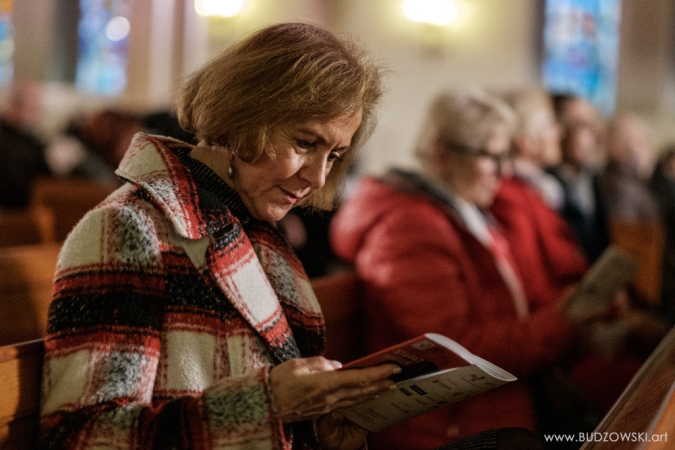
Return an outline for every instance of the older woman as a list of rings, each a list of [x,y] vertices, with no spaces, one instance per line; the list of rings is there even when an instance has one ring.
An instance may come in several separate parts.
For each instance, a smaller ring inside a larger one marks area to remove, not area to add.
[[[280,24],[260,30],[205,65],[186,81],[179,102],[180,123],[200,139],[196,147],[171,138],[137,134],[116,173],[127,182],[78,224],[66,241],[58,262],[46,344],[40,441],[48,448],[221,449],[359,448],[366,432],[330,412],[369,398],[393,384],[387,377],[399,370],[391,365],[367,369],[338,371],[340,363],[323,358],[324,327],[321,311],[302,267],[274,224],[296,205],[330,208],[336,189],[373,122],[373,108],[381,94],[380,73],[357,47],[309,24]]]
[[[463,90],[439,95],[429,109],[416,150],[422,168],[418,171],[393,170],[380,178],[367,178],[338,212],[333,223],[331,239],[337,254],[354,263],[367,288],[366,312],[368,323],[381,325],[368,327],[370,350],[375,350],[426,332],[442,333],[460,342],[474,353],[523,378],[560,358],[573,342],[575,324],[566,315],[563,300],[540,302],[526,297],[518,270],[498,226],[486,210],[493,201],[503,172],[507,171],[514,115],[502,101],[479,90]],[[446,440],[468,435],[487,428],[520,427],[534,430],[536,425],[532,398],[525,379],[414,419],[374,436],[375,449],[429,449]]]

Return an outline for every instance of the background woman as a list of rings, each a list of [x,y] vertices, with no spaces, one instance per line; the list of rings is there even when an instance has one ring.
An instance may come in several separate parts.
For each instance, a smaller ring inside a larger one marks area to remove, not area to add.
[[[562,297],[546,300],[527,297],[507,242],[487,209],[493,201],[502,175],[508,168],[514,119],[512,111],[500,100],[480,90],[464,90],[439,94],[429,109],[415,150],[422,167],[419,171],[392,170],[380,179],[368,178],[338,212],[333,223],[331,239],[337,254],[354,263],[358,274],[364,279],[367,293],[366,312],[368,323],[381,325],[368,327],[368,350],[375,350],[426,332],[441,333],[459,342],[473,352],[519,377],[519,381],[408,421],[373,437],[377,449],[432,448],[447,439],[465,436],[487,428],[516,427],[536,430],[535,413],[526,377],[561,358],[572,346],[578,324],[567,318]]]

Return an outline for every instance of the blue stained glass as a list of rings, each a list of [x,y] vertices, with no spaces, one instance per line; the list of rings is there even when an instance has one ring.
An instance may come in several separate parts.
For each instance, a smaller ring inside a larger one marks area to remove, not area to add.
[[[10,12],[0,11],[0,87],[5,87],[9,85],[13,79],[14,69],[13,61],[14,51],[14,29]]]
[[[550,90],[556,92],[572,93],[589,99],[605,115],[611,114],[615,106],[617,81],[619,39],[619,28],[621,5],[620,0],[546,0],[544,36],[544,54],[542,72],[544,85]]]
[[[78,29],[79,43],[79,55],[76,76],[76,84],[79,90],[89,92],[113,96],[122,93],[126,87],[127,77],[129,39],[128,33],[124,34],[119,40],[110,39],[107,29],[115,17],[121,16],[128,19],[129,13],[129,0],[80,0],[81,17]]]

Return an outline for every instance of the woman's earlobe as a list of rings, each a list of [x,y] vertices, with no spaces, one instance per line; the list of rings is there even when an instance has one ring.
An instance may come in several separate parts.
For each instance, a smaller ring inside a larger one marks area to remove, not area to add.
[[[229,162],[227,172],[227,174],[230,180],[234,180],[233,179],[235,173],[234,162],[234,156],[235,156],[233,152],[229,152]]]

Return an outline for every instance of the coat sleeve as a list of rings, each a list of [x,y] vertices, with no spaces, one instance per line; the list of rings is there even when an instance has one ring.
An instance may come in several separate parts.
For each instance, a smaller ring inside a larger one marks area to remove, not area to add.
[[[102,448],[129,449],[290,449],[271,395],[268,367],[262,366],[238,376],[221,379],[201,392],[179,392],[161,397],[153,394],[161,355],[166,349],[162,329],[165,298],[165,279],[159,241],[149,216],[127,205],[117,208],[102,208],[90,212],[68,237],[59,258],[45,344],[40,442],[43,449],[87,449]]]
[[[397,339],[406,339],[426,332],[437,332],[456,340],[476,354],[519,376],[523,376],[559,357],[572,341],[570,326],[559,311],[551,305],[540,309],[525,319],[518,319],[509,306],[510,298],[504,300],[504,290],[482,285],[485,279],[478,274],[482,270],[492,270],[471,260],[479,257],[467,248],[455,229],[448,222],[447,217],[432,206],[409,203],[393,208],[380,218],[367,233],[355,261],[357,271],[365,279],[369,294],[371,315],[390,327],[388,333],[397,335]],[[498,304],[507,305],[499,309]]]
[[[502,227],[504,234],[511,245],[512,253],[519,267],[524,287],[530,301],[538,306],[556,301],[572,286],[580,280],[586,271],[588,264],[573,232],[562,218],[542,201],[538,193],[523,185],[513,182],[509,185],[502,184],[502,188],[490,209]]]

